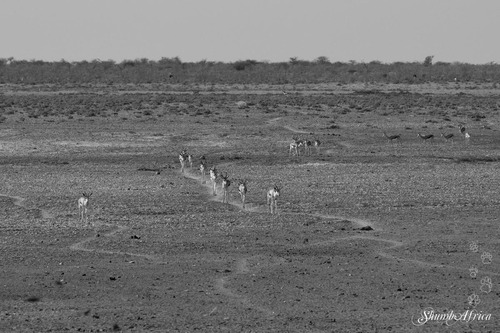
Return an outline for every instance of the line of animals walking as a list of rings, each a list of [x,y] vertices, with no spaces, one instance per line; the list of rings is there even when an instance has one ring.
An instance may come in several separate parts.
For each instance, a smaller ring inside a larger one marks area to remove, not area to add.
[[[205,178],[208,171],[209,178],[212,184],[212,195],[217,196],[217,183],[220,179],[222,195],[222,203],[229,203],[228,193],[231,181],[226,173],[219,172],[214,165],[208,169],[205,157],[201,155],[199,167],[202,182],[205,182]],[[293,141],[289,144],[289,155],[295,156],[299,156],[302,148],[304,155],[311,155],[311,148],[314,147],[318,155],[320,151],[321,142],[317,139],[310,140],[293,137]],[[266,197],[270,213],[275,215],[278,211],[278,199],[281,193],[281,186],[275,184],[272,188],[268,189]],[[83,196],[78,199],[79,216],[81,220],[88,220],[88,209],[91,193],[83,193]],[[181,173],[185,173],[185,169],[188,163],[190,168],[193,169],[193,155],[189,154],[186,150],[182,150],[179,155],[179,159],[181,166]],[[245,211],[245,204],[248,188],[246,179],[238,179],[238,191],[240,195],[243,209]],[[472,137],[463,125],[458,126],[460,134],[467,141]],[[389,135],[384,130],[383,134],[389,142],[395,141],[401,139],[401,134]],[[433,134],[429,134],[423,135],[419,133],[416,135],[425,141],[435,138]],[[440,133],[445,140],[453,140],[455,134],[451,133]]]
[[[202,155],[200,158],[200,163],[198,169],[201,175],[201,181],[204,182],[208,171],[208,175],[212,185],[212,193],[215,197],[217,194],[217,182],[220,181],[220,189],[222,192],[222,203],[229,203],[229,199],[228,194],[231,181],[228,176],[227,172],[219,172],[214,165],[209,170],[207,167],[206,158]],[[278,201],[281,190],[281,186],[275,185],[267,191],[267,204],[272,215],[277,213]],[[193,156],[183,149],[179,155],[179,159],[181,166],[181,173],[185,173],[186,162],[189,164],[189,168],[193,169]],[[246,194],[248,190],[247,181],[246,179],[238,179],[238,189],[241,199],[243,211],[245,209]]]
[[[212,193],[215,197],[217,194],[217,183],[220,182],[220,191],[222,191],[222,203],[229,203],[228,192],[232,181],[229,178],[227,172],[219,172],[214,165],[208,169],[205,157],[201,155],[198,169],[201,175],[201,181],[204,182],[208,171],[208,176],[211,183]],[[289,144],[289,156],[300,156],[302,150],[302,155],[311,155],[313,146],[317,154],[319,155],[321,143],[319,139],[301,139],[297,137],[292,137],[293,141]],[[267,204],[269,207],[269,211],[273,214],[277,213],[278,199],[281,193],[281,186],[275,185],[267,191]],[[179,155],[179,159],[181,166],[181,173],[184,173],[187,166],[192,170],[194,157],[185,150],[182,150]],[[238,191],[240,195],[243,210],[245,210],[245,202],[248,189],[247,180],[243,179],[238,179]],[[385,132],[382,132],[388,141],[401,140],[401,134],[389,135]],[[463,125],[459,125],[459,132],[466,140],[470,139],[470,135]],[[425,141],[435,138],[433,134],[428,134],[424,135],[418,132],[417,136]],[[440,133],[446,141],[454,139],[454,133]]]
[[[471,137],[469,133],[463,125],[458,126],[461,136],[463,136],[466,141],[470,140]],[[401,139],[401,134],[389,135],[384,131],[383,133],[389,142],[396,141]],[[425,134],[417,133],[417,137],[421,138],[423,141],[427,141],[434,138],[434,134]],[[452,141],[455,136],[453,133],[441,133],[441,136],[447,141]]]

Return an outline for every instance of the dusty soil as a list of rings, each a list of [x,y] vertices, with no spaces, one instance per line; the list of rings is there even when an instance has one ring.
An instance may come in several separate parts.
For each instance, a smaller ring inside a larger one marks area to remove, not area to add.
[[[5,119],[0,125],[0,251],[0,331],[5,332],[377,332],[496,332],[500,326],[499,277],[500,125],[498,91],[468,86],[366,86],[337,88],[329,87],[217,87],[217,91],[194,89],[163,91],[141,87],[72,88],[1,86],[1,105]],[[209,179],[202,179],[197,167],[201,156],[231,177],[230,204],[223,204],[219,182],[217,196],[212,196]],[[456,322],[429,320],[418,325],[424,309],[431,308],[437,313],[475,311],[491,318]],[[289,156],[288,146],[293,137],[319,139],[323,144],[309,155]],[[283,186],[276,215],[269,214],[266,204],[266,190],[275,183]],[[82,192],[92,192],[88,223],[79,220],[77,202]],[[195,156],[195,165],[181,174],[178,154],[183,148]],[[237,179],[248,180],[247,210],[242,210],[237,191]],[[457,128],[463,123],[472,137],[466,141]],[[388,142],[383,133],[402,135],[399,141]],[[435,138],[424,142],[416,134],[435,134]],[[439,133],[454,133],[454,140],[446,141]],[[237,101],[246,101],[247,108],[238,108]],[[474,294],[479,303],[468,302]]]

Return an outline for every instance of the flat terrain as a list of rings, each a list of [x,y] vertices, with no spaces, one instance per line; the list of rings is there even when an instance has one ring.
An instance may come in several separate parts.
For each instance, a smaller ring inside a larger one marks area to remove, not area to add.
[[[486,86],[454,83],[446,85],[214,86],[0,86],[0,268],[0,332],[497,332],[500,326],[500,244],[499,240],[500,192],[500,90]],[[198,167],[201,157],[231,178],[230,204],[223,204],[219,182],[213,197],[208,179],[202,179]],[[422,320],[423,310],[432,308],[436,314],[473,312],[484,315],[481,320],[457,321]],[[288,147],[294,137],[321,141],[320,149],[291,157]],[[266,204],[266,191],[275,184],[282,186],[277,215],[271,215]],[[79,220],[77,201],[83,192],[91,192],[88,223]],[[237,189],[238,178],[248,180],[247,209],[243,211]],[[194,165],[181,173],[178,155],[183,148],[194,156]],[[463,124],[472,138],[466,140],[457,127]],[[434,138],[424,141],[416,134],[434,134]],[[389,141],[383,134],[400,136],[400,140]],[[449,141],[440,134],[455,134]]]

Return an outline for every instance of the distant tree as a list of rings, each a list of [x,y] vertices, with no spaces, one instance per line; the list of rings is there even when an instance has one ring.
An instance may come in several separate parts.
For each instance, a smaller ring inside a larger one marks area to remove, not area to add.
[[[424,61],[423,65],[426,67],[431,66],[432,64],[432,63],[434,56],[427,56]]]
[[[314,61],[315,63],[320,64],[330,64],[330,62],[328,58],[329,57],[323,56],[321,56],[317,58]]]

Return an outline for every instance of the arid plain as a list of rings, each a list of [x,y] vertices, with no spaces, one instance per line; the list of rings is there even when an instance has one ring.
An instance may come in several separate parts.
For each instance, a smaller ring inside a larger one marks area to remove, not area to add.
[[[500,245],[499,241],[500,191],[500,89],[487,84],[451,83],[447,84],[247,86],[124,85],[108,86],[1,86],[0,161],[0,267],[0,331],[5,332],[371,332],[494,332],[500,328]],[[201,157],[231,178],[230,204],[223,204],[219,181],[217,197],[212,195],[208,179],[201,179],[198,167]],[[310,155],[291,156],[288,149],[293,137],[321,140],[320,150],[312,149]],[[475,320],[444,321],[424,320],[424,310],[432,309],[437,313],[481,313]],[[282,186],[277,215],[271,215],[266,204],[266,191],[275,184]],[[77,201],[83,192],[91,192],[88,224],[79,220]],[[181,174],[178,153],[184,149],[194,156],[194,165]],[[243,211],[237,190],[237,179],[248,181],[247,209]],[[417,134],[434,134],[433,138],[423,141]],[[458,126],[464,125],[470,140],[460,133]],[[388,140],[383,134],[400,136],[399,140]],[[447,141],[440,134],[455,134]]]

